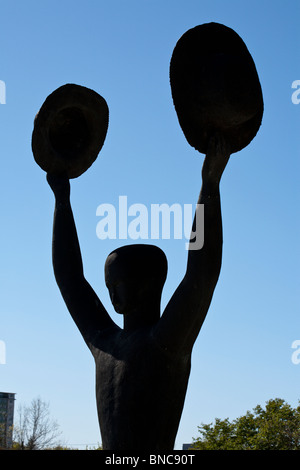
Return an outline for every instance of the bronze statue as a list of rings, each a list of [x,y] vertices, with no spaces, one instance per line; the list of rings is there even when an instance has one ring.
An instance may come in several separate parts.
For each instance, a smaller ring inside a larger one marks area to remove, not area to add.
[[[184,403],[191,365],[191,355],[194,344],[208,311],[221,268],[222,248],[222,224],[220,200],[220,181],[230,155],[249,143],[259,128],[263,110],[261,90],[252,59],[239,36],[228,28],[214,23],[193,28],[182,37],[177,44],[172,57],[170,75],[174,105],[187,140],[199,151],[206,154],[202,169],[202,185],[198,203],[204,205],[204,245],[201,250],[189,250],[186,273],[161,316],[160,307],[161,296],[167,273],[167,260],[162,250],[152,245],[130,245],[119,248],[108,255],[105,265],[105,280],[114,309],[124,317],[124,328],[116,325],[85,278],[79,243],[70,202],[70,171],[68,165],[72,157],[61,130],[62,123],[52,124],[52,135],[60,135],[60,143],[54,150],[62,162],[52,172],[41,160],[37,151],[35,158],[47,172],[47,180],[55,195],[55,206],[53,236],[53,266],[57,283],[68,308],[95,360],[96,374],[96,394],[103,449],[118,451],[161,451],[173,449]],[[67,133],[69,143],[84,128],[79,150],[83,155],[90,154],[86,148],[94,124],[85,124],[75,109],[78,104],[76,100],[71,105],[73,112],[63,112],[70,117],[67,128],[76,129]],[[103,145],[108,123],[108,113],[101,98],[102,127],[98,150]],[[46,146],[53,147],[53,142],[44,136],[34,134],[35,148],[41,147],[37,142],[42,139]],[[242,89],[246,78],[252,87],[248,98],[243,97]],[[223,72],[223,78],[211,84],[212,69]],[[46,111],[39,124],[45,129],[50,127]],[[231,73],[239,75],[232,85]],[[222,89],[221,93],[214,90],[217,83]],[[211,46],[204,52],[207,42]],[[213,102],[217,95],[219,102]],[[61,102],[58,107],[61,114]]]

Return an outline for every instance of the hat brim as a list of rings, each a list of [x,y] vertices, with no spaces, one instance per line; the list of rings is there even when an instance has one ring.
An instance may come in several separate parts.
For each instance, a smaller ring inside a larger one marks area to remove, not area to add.
[[[231,153],[237,152],[248,145],[257,133],[261,124],[263,113],[263,98],[259,79],[254,62],[245,44],[238,34],[230,28],[218,23],[207,23],[188,30],[179,40],[174,49],[170,64],[170,82],[173,101],[180,125],[189,144],[201,153],[206,153],[209,139],[215,132],[222,133],[231,149]]]
[[[32,136],[32,149],[35,161],[45,172],[58,174],[66,173],[69,178],[76,178],[86,171],[96,159],[104,143],[108,127],[109,113],[107,104],[104,98],[91,89],[76,84],[67,84],[58,88],[47,97],[35,118]]]

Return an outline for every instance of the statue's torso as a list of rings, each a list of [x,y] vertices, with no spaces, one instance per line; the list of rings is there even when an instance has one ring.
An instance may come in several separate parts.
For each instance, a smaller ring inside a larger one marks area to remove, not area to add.
[[[94,354],[96,365],[96,388],[98,413],[103,442],[103,448],[113,450],[172,450],[180,419],[186,392],[190,369],[190,355],[180,356],[169,352],[158,346],[149,329],[143,329],[131,334],[125,334],[121,329],[98,337],[97,348]]]

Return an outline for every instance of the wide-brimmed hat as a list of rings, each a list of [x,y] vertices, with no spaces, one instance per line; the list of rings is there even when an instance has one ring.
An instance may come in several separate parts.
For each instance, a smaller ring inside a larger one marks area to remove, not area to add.
[[[67,84],[58,88],[47,97],[35,118],[32,136],[32,149],[35,160],[44,171],[55,174],[66,173],[69,178],[76,178],[88,169],[96,159],[104,143],[108,127],[108,119],[109,113],[107,104],[104,98],[91,89],[75,84]]]
[[[170,81],[173,101],[180,125],[189,144],[202,153],[206,153],[209,139],[215,132],[222,133],[228,144],[232,153],[237,152],[249,144],[256,134],[261,124],[263,112],[263,97],[258,75],[254,62],[245,44],[238,34],[230,28],[218,23],[207,23],[188,30],[179,40],[174,49],[170,64]]]

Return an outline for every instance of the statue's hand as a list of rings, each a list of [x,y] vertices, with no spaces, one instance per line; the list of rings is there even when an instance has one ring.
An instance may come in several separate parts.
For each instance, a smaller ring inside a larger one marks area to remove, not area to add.
[[[230,149],[222,135],[216,133],[210,140],[208,146],[207,154],[204,161],[202,170],[202,174],[203,182],[210,184],[218,185],[224,170],[228,162],[230,155]]]
[[[47,180],[49,185],[54,193],[55,196],[58,201],[63,202],[68,201],[70,196],[70,184],[68,176],[64,174],[58,175],[47,173]]]

